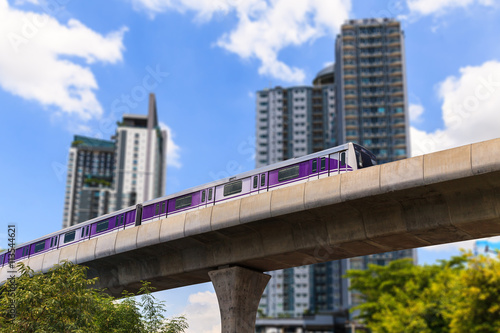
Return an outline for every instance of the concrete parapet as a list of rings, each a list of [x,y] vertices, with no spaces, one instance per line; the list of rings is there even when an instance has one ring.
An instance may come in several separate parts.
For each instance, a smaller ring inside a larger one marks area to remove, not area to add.
[[[72,263],[76,263],[76,259],[78,247],[78,244],[73,244],[71,245],[65,246],[59,249],[60,253],[59,260],[66,260]],[[56,264],[58,263],[53,263]]]
[[[110,256],[115,254],[115,244],[118,233],[119,232],[113,232],[111,233],[97,238],[97,242],[95,248],[95,255],[96,259]]]
[[[179,239],[184,238],[185,234],[184,232],[186,213],[181,213],[168,218],[168,219],[161,219],[160,236],[160,242],[166,242]]]
[[[291,213],[304,210],[304,195],[305,183],[301,183],[296,185],[278,189],[271,191],[271,215],[273,217]]]
[[[242,198],[240,208],[240,223],[246,223],[260,220],[272,217],[271,216],[271,196],[272,192],[265,192],[263,193]]]
[[[193,235],[205,233],[211,231],[211,225],[210,227],[213,206],[211,206],[206,208],[193,211],[186,213],[186,216],[184,224],[184,233],[186,237],[192,236]]]
[[[59,259],[61,251],[57,250],[55,251],[50,251],[45,254],[44,259],[42,265],[42,272],[45,273],[49,271],[52,268],[59,263]]]
[[[460,147],[446,150],[434,153],[424,155],[424,183],[429,184],[451,180],[457,178],[472,176],[471,163],[471,145],[468,145]]]
[[[380,166],[380,186],[382,192],[387,192],[405,189],[424,185],[423,184],[424,178],[424,171],[423,164],[424,160],[423,156],[419,156],[410,158],[395,162],[384,164]]]
[[[479,174],[483,173],[496,171],[500,170],[500,138],[492,140],[473,144],[472,143],[471,148],[472,170],[473,174]]]
[[[98,238],[94,238],[92,239],[78,243],[78,247],[77,251],[76,260],[75,264],[81,264],[95,259],[96,258],[95,253],[96,246]]]
[[[30,267],[33,271],[37,272],[41,272],[42,270],[44,260],[45,254],[46,253],[42,254],[29,258],[25,264]]]
[[[341,174],[340,194],[342,201],[351,200],[375,195],[380,193],[380,166],[374,166],[369,168],[359,170],[355,172],[350,172]]]
[[[137,248],[137,239],[138,227],[133,227],[118,232],[118,234],[115,243],[115,254],[131,251]]]
[[[137,242],[137,247],[144,247],[160,243],[160,229],[162,224],[162,220],[159,220],[142,225],[138,227]]]
[[[227,202],[214,206],[211,218],[211,229],[212,231],[220,229],[227,228],[238,225],[240,222],[240,208],[241,200],[234,200]]]
[[[231,267],[208,272],[215,289],[218,300],[221,316],[221,333],[254,333],[256,316],[259,302],[263,292],[270,278],[270,275],[240,267]]]
[[[310,181],[305,184],[305,208],[308,209],[324,206],[335,204],[341,202],[340,189],[340,183],[341,177],[338,175],[311,181]]]

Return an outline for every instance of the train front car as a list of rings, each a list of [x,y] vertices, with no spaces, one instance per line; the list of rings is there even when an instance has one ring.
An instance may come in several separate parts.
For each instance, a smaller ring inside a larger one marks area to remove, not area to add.
[[[352,143],[353,148],[356,161],[356,169],[360,169],[372,166],[377,165],[376,156],[371,152],[364,147],[360,145]]]

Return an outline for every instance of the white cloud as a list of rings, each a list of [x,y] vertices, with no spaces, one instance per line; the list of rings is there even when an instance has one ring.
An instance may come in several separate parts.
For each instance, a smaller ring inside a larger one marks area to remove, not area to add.
[[[413,156],[495,138],[500,137],[500,61],[488,61],[479,66],[469,66],[461,68],[459,77],[450,76],[438,85],[438,93],[442,101],[442,115],[444,123],[444,128],[431,132],[422,131],[412,127],[411,132],[412,152]]]
[[[410,104],[409,107],[410,121],[413,123],[420,123],[422,122],[422,118],[421,117],[424,112],[424,109],[422,105],[418,104]]]
[[[88,65],[97,62],[108,63],[112,64],[122,60],[122,54],[124,47],[122,41],[126,27],[110,33],[104,36],[90,29],[77,20],[72,19],[68,21],[66,25],[60,23],[48,14],[24,11],[10,7],[7,0],[0,0],[0,76],[0,87],[9,92],[25,99],[37,101],[43,105],[55,107],[58,112],[75,115],[82,120],[87,120],[100,117],[102,113],[102,108],[95,95],[95,91],[98,87],[96,80]],[[83,59],[87,65],[80,65],[74,59]]]
[[[160,122],[160,128],[167,131],[167,165],[170,166],[177,168],[181,168],[182,164],[180,160],[180,147],[175,143],[173,139],[175,135],[169,126],[162,122]]]
[[[351,6],[351,0],[304,0],[300,1],[280,0],[220,0],[216,1],[206,0],[132,0],[136,8],[144,8],[152,14],[169,10],[174,10],[179,12],[192,11],[197,13],[196,18],[201,21],[209,21],[215,13],[226,14],[234,11],[238,18],[238,23],[235,29],[222,35],[215,44],[245,59],[258,59],[261,63],[259,74],[272,77],[289,82],[302,82],[305,77],[304,71],[296,67],[291,67],[278,59],[279,52],[286,47],[294,45],[301,45],[328,34],[334,36],[338,31],[341,24],[347,19]]]
[[[190,295],[187,302],[189,303],[183,311],[189,324],[189,328],[186,333],[220,333],[221,331],[220,313],[217,298],[215,293],[207,291]]]
[[[409,8],[412,13],[424,15],[435,14],[443,14],[445,9],[460,8],[466,8],[470,6],[475,4],[479,4],[485,6],[495,6],[494,0],[407,0],[407,4]]]

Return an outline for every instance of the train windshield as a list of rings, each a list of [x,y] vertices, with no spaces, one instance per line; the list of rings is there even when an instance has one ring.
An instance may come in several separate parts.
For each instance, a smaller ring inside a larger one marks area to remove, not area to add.
[[[376,165],[377,163],[375,155],[369,151],[365,148],[361,146],[354,144],[354,147],[356,155],[357,165],[358,169],[364,168]]]

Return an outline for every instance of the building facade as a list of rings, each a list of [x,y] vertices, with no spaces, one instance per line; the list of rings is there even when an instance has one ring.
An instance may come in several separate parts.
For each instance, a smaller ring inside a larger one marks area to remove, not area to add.
[[[110,212],[165,195],[167,134],[165,130],[160,129],[158,121],[155,97],[152,93],[149,98],[149,104],[148,115],[124,115],[122,120],[119,124],[115,135],[112,141],[90,138],[76,135],[69,150],[68,165],[63,222],[63,228],[79,223]]]
[[[257,167],[300,156],[348,142],[358,143],[366,147],[377,156],[379,164],[409,157],[409,122],[406,92],[406,77],[404,47],[404,36],[399,22],[393,19],[367,19],[363,20],[349,20],[342,27],[335,46],[336,63],[319,72],[313,82],[313,86],[268,89],[257,92],[256,109],[256,163]],[[335,261],[269,272],[272,277],[265,291],[259,306],[261,315],[271,317],[287,316],[296,317],[312,313],[341,312],[360,303],[361,295],[354,291],[349,291],[349,280],[342,278],[349,269],[366,269],[369,263],[387,265],[390,261],[403,258],[412,258],[416,263],[416,251],[412,249]]]
[[[161,196],[165,194],[167,133],[159,127],[155,97],[152,93],[149,99],[148,116],[126,114],[118,127],[114,137],[116,144],[114,184],[115,192],[113,210],[117,210]]]
[[[113,141],[102,140],[75,135],[69,151],[64,210],[63,217],[63,228],[79,223],[108,212],[109,206],[110,191],[112,186],[112,182],[114,167],[114,155],[115,145]]]
[[[334,119],[335,115],[335,96],[334,69],[332,64],[320,72],[314,81],[314,86],[298,86],[284,89],[280,87],[258,91],[256,101],[256,122],[257,126],[256,133],[256,168],[280,161],[309,154],[336,145],[336,139]]]
[[[404,35],[400,23],[393,18],[375,19],[349,20],[341,28],[341,33],[337,36],[335,49],[337,85],[337,122],[339,143],[350,142],[356,142],[364,146],[377,156],[379,163],[383,163],[406,158],[410,156],[409,127],[404,40]]]

